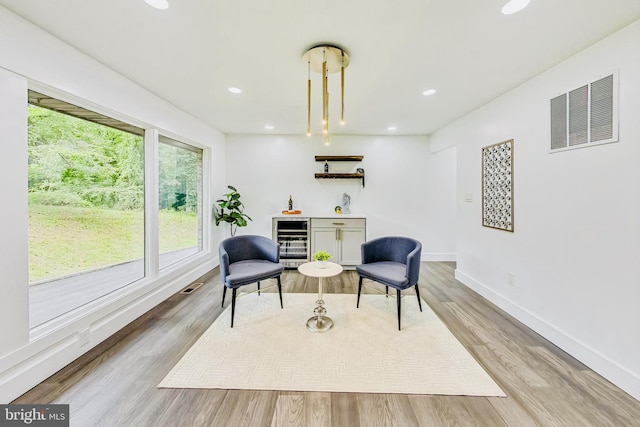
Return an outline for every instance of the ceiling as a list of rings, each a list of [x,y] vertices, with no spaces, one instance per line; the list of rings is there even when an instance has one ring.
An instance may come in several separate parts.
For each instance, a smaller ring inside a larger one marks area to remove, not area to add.
[[[322,42],[339,45],[349,53],[351,62],[346,72],[345,105],[345,126],[340,126],[339,73],[329,77],[331,133],[339,134],[379,135],[390,134],[429,134],[513,88],[626,25],[640,18],[640,0],[532,0],[528,8],[512,16],[499,13],[506,0],[404,0],[396,2],[383,0],[171,0],[167,10],[153,9],[142,0],[0,0],[0,4],[187,112],[227,134],[305,134],[307,117],[307,66],[301,57],[309,47]],[[314,133],[321,130],[320,76],[313,73],[312,116]],[[242,94],[232,94],[226,89],[231,86],[242,88]],[[437,94],[424,97],[423,90],[434,88]]]

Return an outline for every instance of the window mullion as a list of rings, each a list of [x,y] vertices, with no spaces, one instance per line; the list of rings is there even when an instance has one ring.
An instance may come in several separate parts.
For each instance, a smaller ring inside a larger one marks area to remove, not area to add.
[[[159,178],[158,174],[159,170],[159,146],[158,139],[159,135],[157,129],[147,129],[145,132],[145,199],[145,276],[148,278],[154,278],[158,276],[159,268],[159,239],[158,235],[159,223],[158,215],[159,207]]]

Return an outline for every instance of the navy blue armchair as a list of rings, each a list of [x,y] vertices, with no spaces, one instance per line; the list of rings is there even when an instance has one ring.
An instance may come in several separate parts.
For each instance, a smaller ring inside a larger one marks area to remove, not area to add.
[[[219,246],[220,278],[224,285],[222,304],[223,308],[227,288],[232,288],[231,328],[233,326],[237,288],[248,284],[257,283],[258,289],[260,295],[260,281],[276,277],[281,306],[283,307],[282,299],[281,276],[284,267],[280,264],[279,244],[266,237],[254,235],[245,235],[228,238],[222,241]]]
[[[363,279],[369,279],[380,283],[386,286],[386,292],[388,295],[388,287],[396,288],[397,300],[398,329],[401,330],[401,291],[414,286],[421,312],[422,310],[418,286],[422,246],[420,242],[410,238],[393,236],[395,237],[383,237],[366,242],[361,245],[362,263],[356,267],[359,278],[357,304],[359,308],[359,303]]]

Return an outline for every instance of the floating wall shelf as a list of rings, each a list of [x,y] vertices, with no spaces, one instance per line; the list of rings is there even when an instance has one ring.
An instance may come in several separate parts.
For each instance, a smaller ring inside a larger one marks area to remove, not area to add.
[[[365,184],[365,173],[316,173],[315,176],[316,179],[361,179],[363,188],[364,188]],[[331,161],[339,161],[343,162],[348,161],[359,162],[365,157],[361,155],[349,156],[324,156],[316,155],[314,160],[318,162]]]
[[[344,156],[322,156],[316,155],[315,157],[315,161],[351,161],[358,162],[363,160],[364,156],[360,155]]]

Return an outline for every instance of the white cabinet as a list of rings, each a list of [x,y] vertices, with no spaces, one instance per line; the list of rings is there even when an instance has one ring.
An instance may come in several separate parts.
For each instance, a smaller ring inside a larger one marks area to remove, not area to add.
[[[347,267],[354,266],[361,263],[361,244],[365,242],[366,238],[366,220],[363,218],[311,218],[311,254],[321,250],[329,252],[333,257],[332,261]]]

